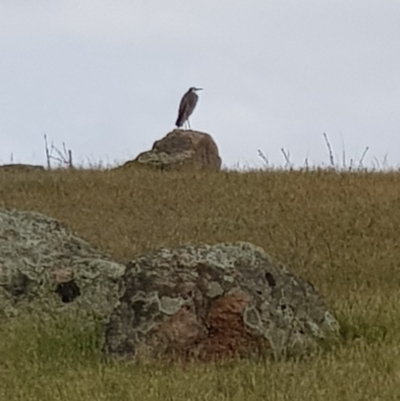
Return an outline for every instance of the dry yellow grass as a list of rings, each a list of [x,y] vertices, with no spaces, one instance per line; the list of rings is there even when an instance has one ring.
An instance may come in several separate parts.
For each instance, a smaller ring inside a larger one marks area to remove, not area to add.
[[[400,396],[400,173],[339,173],[331,171],[299,172],[231,172],[211,173],[191,172],[179,173],[88,171],[56,171],[24,174],[0,174],[0,207],[38,211],[59,219],[88,241],[122,261],[155,247],[180,245],[190,243],[244,240],[259,245],[293,271],[311,281],[326,298],[341,320],[344,340],[341,346],[302,361],[237,362],[218,366],[194,366],[183,370],[177,367],[137,366],[124,363],[104,363],[98,351],[98,336],[71,325],[44,328],[30,321],[0,328],[0,400],[67,400],[71,401],[118,400],[177,400],[291,400],[296,401],[397,400]]]

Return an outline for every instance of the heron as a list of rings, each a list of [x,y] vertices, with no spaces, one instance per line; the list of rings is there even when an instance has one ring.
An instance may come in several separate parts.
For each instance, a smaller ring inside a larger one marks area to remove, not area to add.
[[[193,112],[195,108],[198,101],[198,96],[196,92],[202,90],[202,88],[191,87],[185,94],[182,98],[180,104],[179,108],[178,117],[175,124],[179,129],[186,121],[190,129],[191,129],[189,121],[189,117]]]

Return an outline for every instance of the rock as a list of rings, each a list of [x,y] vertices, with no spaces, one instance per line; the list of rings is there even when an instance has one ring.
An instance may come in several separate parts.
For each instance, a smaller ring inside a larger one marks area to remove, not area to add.
[[[34,212],[0,210],[0,317],[12,318],[27,312],[43,316],[64,313],[77,317],[81,316],[87,319],[106,321],[119,297],[119,280],[125,270],[125,266],[113,261],[107,256],[92,247],[86,242],[76,236],[62,224],[56,220]]]
[[[175,129],[160,140],[156,141],[153,145],[152,150],[144,152],[138,155],[136,159],[128,162],[118,168],[129,168],[133,166],[145,166],[162,170],[178,169],[189,166],[197,168],[208,168],[218,170],[222,167],[217,146],[212,137],[208,134],[196,131]]]
[[[322,339],[338,339],[339,324],[321,297],[310,283],[292,274],[282,266],[274,261],[260,248],[245,242],[212,245],[186,246],[175,249],[160,249],[136,258],[129,263],[123,279],[125,290],[106,326],[104,350],[106,355],[139,359],[146,358],[165,358],[210,360],[228,357],[259,357],[267,355],[287,355],[291,353],[300,354],[316,348]]]
[[[22,172],[28,172],[45,171],[44,167],[40,165],[20,164],[7,164],[5,165],[0,165],[0,171],[11,172],[21,173]]]

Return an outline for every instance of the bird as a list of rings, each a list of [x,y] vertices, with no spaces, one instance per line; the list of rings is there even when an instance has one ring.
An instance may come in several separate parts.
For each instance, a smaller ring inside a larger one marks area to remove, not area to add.
[[[193,112],[195,108],[198,101],[198,96],[196,92],[202,90],[202,88],[191,87],[184,95],[181,100],[179,107],[178,117],[175,124],[179,128],[183,126],[186,120],[190,129],[191,129],[189,121],[189,117]]]

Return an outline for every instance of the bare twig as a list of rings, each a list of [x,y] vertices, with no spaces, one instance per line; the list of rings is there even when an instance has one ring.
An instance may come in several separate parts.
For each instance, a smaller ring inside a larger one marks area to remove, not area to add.
[[[305,163],[306,171],[310,170],[309,169],[309,161],[307,156],[305,159]]]
[[[288,167],[292,167],[293,164],[292,163],[290,160],[290,153],[289,151],[285,151],[285,149],[283,148],[281,148],[281,151],[285,159],[286,163],[285,168]]]
[[[385,153],[382,164],[383,168],[387,168],[388,166],[388,155],[389,154]]]
[[[65,162],[64,157],[61,151],[52,144],[52,150],[53,150],[60,156],[57,158],[54,157],[54,159],[57,159],[61,164],[64,160]]]
[[[269,168],[269,161],[267,157],[262,151],[262,150],[259,149],[258,151],[258,155],[264,162],[267,168],[268,166]]]
[[[342,163],[344,169],[346,166],[346,152],[344,147],[343,146],[342,157]]]
[[[47,140],[47,136],[48,135],[44,134],[45,148],[46,158],[48,171],[49,170],[51,169],[51,157]]]
[[[362,168],[363,166],[363,162],[366,155],[369,150],[369,149],[368,145],[364,150],[364,151],[361,157],[359,162],[359,166],[357,167]]]
[[[323,136],[324,136],[326,145],[328,149],[330,161],[331,166],[334,167],[335,167],[334,157],[333,153],[332,148],[329,141],[326,133],[324,133]]]
[[[345,170],[346,166],[346,153],[345,146],[343,138],[341,131],[340,133],[342,145],[342,166]]]
[[[379,170],[380,168],[380,164],[379,160],[375,157],[373,158],[374,160],[376,165],[375,169]]]
[[[72,157],[72,152],[69,148],[68,153],[68,162],[69,168],[73,169],[71,168],[73,168]]]
[[[63,141],[62,147],[63,151],[62,151],[55,146],[52,141],[50,149],[47,141],[47,137],[48,136],[44,135],[46,156],[48,169],[51,169],[51,160],[53,160],[57,161],[60,165],[64,165],[68,166],[68,168],[72,169],[73,167],[72,156],[72,151],[69,149],[67,149],[66,145]],[[59,156],[53,156],[53,152],[54,152]]]

